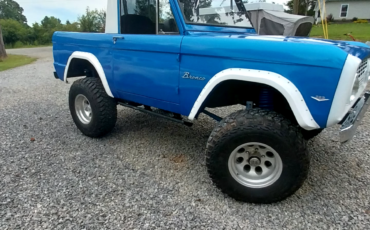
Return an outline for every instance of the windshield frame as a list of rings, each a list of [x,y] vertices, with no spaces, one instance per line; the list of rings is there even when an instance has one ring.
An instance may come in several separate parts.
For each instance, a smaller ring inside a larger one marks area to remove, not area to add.
[[[180,0],[172,0],[176,3],[177,7],[176,7],[178,11],[181,16],[181,19],[187,28],[187,30],[205,30],[203,29],[208,28],[207,30],[211,29],[212,31],[227,32],[240,32],[255,33],[255,30],[250,22],[250,26],[245,26],[225,25],[207,23],[187,22],[186,18],[180,6],[181,3]],[[233,6],[237,8],[235,1],[236,0],[233,0]],[[248,22],[250,20],[245,16],[247,15],[243,15]],[[197,1],[199,5],[199,0],[197,0]],[[227,1],[229,0],[225,0],[225,2]]]

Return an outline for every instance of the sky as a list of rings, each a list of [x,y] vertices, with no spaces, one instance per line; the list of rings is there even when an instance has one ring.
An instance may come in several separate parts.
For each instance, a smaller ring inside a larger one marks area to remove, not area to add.
[[[84,14],[87,6],[91,9],[106,10],[107,0],[15,0],[24,10],[24,14],[27,18],[29,26],[36,22],[40,22],[45,16],[53,16],[59,18],[64,24],[68,19],[72,22],[76,21],[78,17]]]
[[[85,13],[86,7],[90,7],[90,9],[99,9],[97,10],[106,9],[107,0],[16,0],[24,10],[24,14],[27,18],[29,26],[36,22],[40,22],[45,16],[53,16],[59,18],[64,24],[68,20],[72,22],[76,21],[78,17]],[[273,1],[277,4],[283,4],[288,0],[267,0],[268,3]],[[257,0],[251,0],[252,2]]]

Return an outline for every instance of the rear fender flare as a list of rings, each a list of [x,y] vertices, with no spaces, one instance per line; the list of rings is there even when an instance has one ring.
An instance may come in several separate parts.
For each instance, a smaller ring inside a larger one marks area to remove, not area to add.
[[[316,122],[312,116],[299,89],[290,81],[286,78],[278,74],[273,72],[249,69],[230,68],[222,71],[213,76],[206,85],[201,92],[193,106],[188,118],[192,121],[196,117],[203,103],[215,87],[219,84],[224,81],[231,80],[236,80],[252,82],[264,84],[272,87],[279,91],[286,99],[290,106],[298,123],[302,128],[306,130],[310,130],[319,129],[320,127]]]
[[[69,57],[64,73],[64,82],[68,83],[67,82],[67,76],[69,69],[70,63],[71,63],[73,59],[81,59],[86,60],[90,62],[97,72],[105,90],[108,96],[114,98],[108,83],[107,80],[105,73],[102,66],[96,56],[90,53],[86,52],[83,52],[77,51],[72,53],[73,54]]]

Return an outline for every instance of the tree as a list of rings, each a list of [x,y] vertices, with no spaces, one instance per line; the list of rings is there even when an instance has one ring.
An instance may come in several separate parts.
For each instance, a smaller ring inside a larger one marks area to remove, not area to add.
[[[2,25],[3,33],[3,40],[5,44],[8,44],[12,46],[18,41],[24,41],[26,37],[27,33],[26,27],[24,25],[17,21],[12,19],[1,19],[0,22],[1,27]]]
[[[62,30],[65,31],[74,32],[76,32],[80,31],[80,26],[78,22],[70,23],[72,22],[66,21],[68,22],[64,25]]]
[[[60,19],[57,18],[52,16],[50,17],[46,16],[41,22],[41,26],[43,31],[42,36],[42,44],[50,44],[52,41],[52,35],[53,35],[55,31],[59,31],[63,30],[63,24],[62,24]]]
[[[46,30],[51,30],[60,29],[62,28],[62,24],[60,19],[56,18],[53,16],[50,17],[46,16],[45,17],[41,22],[41,26]]]
[[[33,36],[37,44],[50,44],[52,41],[52,36],[55,31],[61,31],[65,30],[65,25],[62,24],[60,19],[56,18],[52,16],[51,17],[45,16],[41,23],[34,23],[32,27],[32,31],[30,36]]]
[[[23,9],[18,3],[13,0],[0,0],[0,20],[11,19],[16,21],[22,24],[26,25],[27,21],[26,17],[23,14]],[[2,29],[0,24],[0,60],[5,59],[7,56],[6,52],[5,47]]]
[[[6,52],[4,43],[2,33],[1,24],[0,26],[0,61],[5,60],[3,59],[7,58],[7,54]]]
[[[316,0],[299,0],[299,4],[298,13],[300,15],[313,16],[314,14],[314,10],[316,2]],[[293,0],[289,0],[285,5],[286,6],[290,9],[286,10],[287,13],[292,13],[293,11]]]
[[[104,29],[106,17],[106,12],[102,10],[99,11],[95,9],[96,10],[90,10],[88,6],[86,9],[86,13],[77,19],[80,25],[80,28],[82,32],[100,32]]]
[[[17,21],[23,24],[25,24],[27,23],[27,19],[23,14],[23,9],[18,3],[13,0],[0,0],[0,19],[12,19]]]
[[[0,0],[0,24],[2,28],[0,35],[0,58],[4,58],[6,56],[5,51],[5,45],[14,46],[15,45],[31,44],[33,45],[50,44],[52,40],[53,33],[56,31],[81,31],[79,22],[75,22],[71,23],[68,19],[64,25],[59,18],[51,16],[45,16],[40,23],[34,23],[31,27],[26,24],[27,20],[23,14],[23,10],[15,0]],[[96,32],[103,30],[106,16],[104,11],[96,11],[89,11],[89,14],[93,14],[94,18],[94,23]]]

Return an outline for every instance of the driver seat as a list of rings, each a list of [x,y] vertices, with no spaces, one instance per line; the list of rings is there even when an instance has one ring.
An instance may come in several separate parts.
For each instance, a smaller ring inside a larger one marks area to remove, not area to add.
[[[121,16],[120,25],[121,23],[121,34],[156,34],[155,28],[156,30],[155,24],[147,17],[141,15],[131,14],[127,14],[129,15],[125,15]]]

